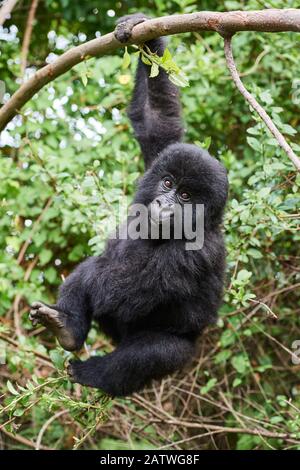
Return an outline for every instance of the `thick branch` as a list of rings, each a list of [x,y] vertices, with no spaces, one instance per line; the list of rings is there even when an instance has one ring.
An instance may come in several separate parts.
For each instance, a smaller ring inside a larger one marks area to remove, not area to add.
[[[127,44],[140,43],[161,36],[202,30],[207,31],[216,31],[222,34],[241,31],[280,32],[289,31],[300,32],[300,10],[290,9],[275,10],[270,9],[258,11],[214,12],[202,12],[190,14],[176,15],[153,19],[135,26],[131,39]],[[11,98],[0,110],[0,132],[9,121],[15,116],[24,104],[32,98],[41,88],[79,63],[91,57],[99,56],[110,53],[125,45],[119,43],[112,32],[102,37],[93,40],[69,50],[52,63],[44,67],[19,88]]]
[[[259,115],[275,138],[280,146],[286,153],[297,169],[300,171],[300,160],[295,154],[290,146],[287,142],[285,138],[279,130],[274,123],[271,118],[264,109],[248,91],[243,84],[240,78],[236,67],[232,53],[231,36],[224,37],[224,48],[227,65],[230,72],[233,80],[236,86],[240,92],[248,102],[251,106]]]
[[[0,10],[0,26],[2,26],[6,20],[7,19],[9,18],[12,11],[18,0],[5,0],[5,1]]]

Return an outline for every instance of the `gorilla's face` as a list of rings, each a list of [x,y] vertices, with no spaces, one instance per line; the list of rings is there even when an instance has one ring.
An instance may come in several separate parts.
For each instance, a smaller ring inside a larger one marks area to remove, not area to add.
[[[149,206],[149,216],[152,221],[157,224],[162,224],[167,219],[173,222],[176,210],[182,211],[184,204],[191,203],[191,194],[183,187],[179,184],[174,176],[170,172],[166,172],[166,174],[159,182],[156,189],[156,195]]]
[[[217,226],[221,221],[223,212],[227,197],[228,185],[226,171],[220,162],[210,156],[208,152],[196,146],[187,144],[172,144],[163,151],[153,163],[140,182],[136,197],[135,202],[146,205],[149,209],[149,216],[154,223],[161,224],[167,219],[173,221],[177,210],[182,211],[184,218],[188,214],[192,214],[194,226],[197,205],[203,205],[205,227]],[[192,208],[191,212],[185,211],[187,205]]]

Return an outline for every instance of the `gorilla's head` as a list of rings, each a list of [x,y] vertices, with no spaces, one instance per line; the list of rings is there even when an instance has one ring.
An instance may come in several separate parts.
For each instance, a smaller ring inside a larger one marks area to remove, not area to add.
[[[204,204],[204,220],[206,228],[213,228],[220,224],[226,202],[228,190],[228,183],[226,171],[222,164],[217,160],[210,156],[208,152],[194,145],[178,143],[171,145],[164,149],[140,181],[134,203],[144,204],[151,209],[152,218],[160,222],[167,218],[172,218],[174,206],[183,208],[187,203],[193,206],[193,212],[197,204]]]

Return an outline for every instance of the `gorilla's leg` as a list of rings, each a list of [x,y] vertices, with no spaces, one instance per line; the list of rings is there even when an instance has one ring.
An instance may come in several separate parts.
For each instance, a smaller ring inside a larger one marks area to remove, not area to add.
[[[124,396],[135,392],[141,389],[153,379],[159,379],[181,368],[193,354],[194,350],[194,343],[188,339],[183,337],[179,337],[169,333],[159,332],[142,332],[129,336],[121,342],[115,351],[103,357],[93,357],[84,362],[78,361],[73,361],[67,369],[72,381],[92,387],[101,389],[110,395],[115,396]]]
[[[34,302],[31,307],[30,316],[33,325],[40,323],[47,327],[57,338],[62,347],[69,351],[79,350],[83,344],[89,331],[92,317],[92,311],[89,292],[92,288],[92,278],[97,276],[95,258],[89,258],[88,260],[80,264],[77,268],[66,280],[61,287],[58,302],[54,305],[48,305],[41,302]]]

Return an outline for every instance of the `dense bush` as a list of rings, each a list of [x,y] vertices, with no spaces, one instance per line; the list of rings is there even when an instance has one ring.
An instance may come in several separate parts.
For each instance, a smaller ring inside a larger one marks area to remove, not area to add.
[[[300,339],[299,209],[300,205],[299,178],[287,157],[235,89],[226,68],[221,37],[214,33],[198,33],[171,37],[169,47],[177,63],[189,78],[190,86],[181,89],[187,141],[204,146],[223,161],[229,172],[230,194],[225,221],[228,256],[228,273],[224,303],[217,326],[208,330],[199,343],[199,353],[193,365],[184,373],[168,379],[131,399],[110,401],[99,392],[71,385],[64,374],[64,363],[69,357],[42,328],[33,329],[28,319],[28,304],[37,298],[52,302],[62,279],[87,255],[100,253],[112,225],[112,215],[117,214],[120,196],[132,197],[137,177],[143,170],[138,147],[126,116],[126,107],[130,99],[136,58],[133,53],[129,69],[122,68],[122,54],[87,61],[50,84],[26,105],[1,135],[0,184],[1,203],[0,234],[0,358],[6,363],[0,367],[0,427],[4,447],[95,448],[227,448],[236,449],[271,448],[300,448],[300,395],[299,366],[292,361],[293,342]],[[175,12],[189,12],[203,9],[218,10],[300,7],[297,1],[225,1],[222,6],[216,1],[131,1],[115,5],[111,2],[72,2],[68,0],[47,1],[38,8],[37,19],[47,16],[47,22],[38,21],[33,32],[27,74],[72,45],[93,37],[96,31],[107,32],[114,27],[113,9],[118,17],[126,11],[144,10],[155,16]],[[298,78],[299,50],[295,33],[267,34],[244,32],[233,39],[234,53],[245,84],[266,108],[298,154],[300,86]],[[20,50],[29,3],[23,0],[1,32],[0,79],[6,83],[7,99],[20,83]],[[81,356],[112,350],[109,341],[93,328]]]

